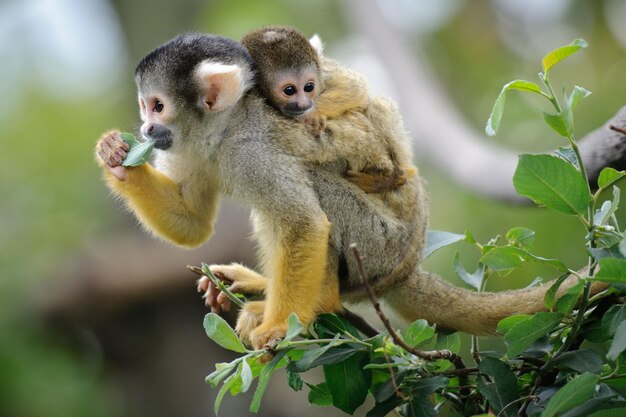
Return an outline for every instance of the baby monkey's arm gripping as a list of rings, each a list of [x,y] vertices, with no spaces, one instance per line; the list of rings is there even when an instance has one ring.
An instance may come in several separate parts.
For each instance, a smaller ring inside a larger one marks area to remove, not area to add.
[[[161,237],[179,245],[190,247],[199,245],[208,239],[212,232],[212,223],[216,213],[218,200],[217,191],[207,186],[202,192],[194,187],[176,183],[147,163],[139,166],[124,168],[121,164],[127,149],[117,130],[103,134],[96,146],[97,161],[103,169],[105,181],[114,194],[120,197],[148,230]]]

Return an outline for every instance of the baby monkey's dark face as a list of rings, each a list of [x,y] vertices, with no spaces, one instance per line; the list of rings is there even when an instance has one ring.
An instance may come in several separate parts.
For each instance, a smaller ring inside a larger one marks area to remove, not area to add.
[[[268,90],[272,104],[284,114],[290,117],[296,117],[300,116],[313,107],[320,90],[319,72],[317,67],[313,66],[302,69],[286,70],[276,73],[269,82]]]

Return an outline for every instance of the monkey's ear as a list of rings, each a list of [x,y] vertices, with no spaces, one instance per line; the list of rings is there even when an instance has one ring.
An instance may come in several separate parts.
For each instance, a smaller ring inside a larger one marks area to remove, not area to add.
[[[309,40],[309,42],[313,48],[317,51],[318,55],[322,55],[323,53],[324,46],[322,41],[318,34],[314,34]]]
[[[229,65],[211,62],[202,62],[196,70],[196,75],[200,81],[201,92],[203,103],[206,109],[212,112],[222,111],[234,105],[242,96],[245,91],[246,86],[242,76],[242,68],[237,65]]]

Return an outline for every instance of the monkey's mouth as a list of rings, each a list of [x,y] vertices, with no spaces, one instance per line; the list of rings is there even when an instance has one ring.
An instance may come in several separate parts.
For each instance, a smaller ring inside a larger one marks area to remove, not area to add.
[[[157,139],[154,140],[154,147],[161,150],[166,150],[172,146],[172,141],[171,136],[166,136],[168,137],[161,137]]]

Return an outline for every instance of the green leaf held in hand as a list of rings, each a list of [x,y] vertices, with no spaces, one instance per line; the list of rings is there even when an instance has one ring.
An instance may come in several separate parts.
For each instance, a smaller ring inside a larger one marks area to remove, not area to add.
[[[154,147],[154,142],[152,141],[139,142],[132,133],[124,132],[120,134],[120,135],[124,141],[128,144],[130,148],[125,159],[122,163],[122,165],[127,167],[138,166],[148,162]]]

